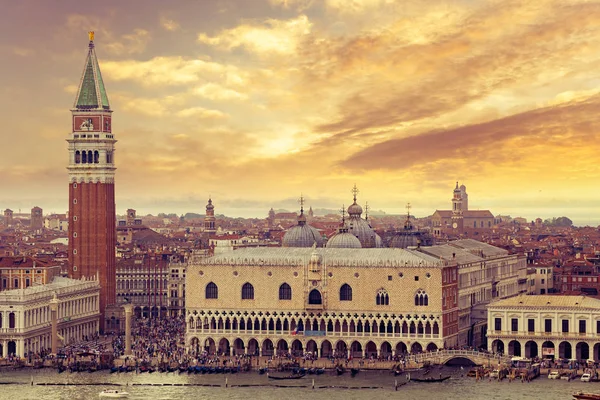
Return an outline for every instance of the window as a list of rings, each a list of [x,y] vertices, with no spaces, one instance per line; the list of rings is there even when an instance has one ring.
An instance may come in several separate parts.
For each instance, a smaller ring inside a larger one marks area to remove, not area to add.
[[[289,284],[285,283],[284,283],[280,286],[279,291],[279,300],[291,300],[292,298],[292,290]]]
[[[386,290],[385,289],[381,289],[377,292],[376,299],[376,305],[389,305],[389,296]]]
[[[414,276],[414,280],[417,281],[419,281],[419,276]]]
[[[30,286],[30,279],[28,278],[26,278],[25,286],[26,288]]]
[[[535,330],[535,320],[533,319],[528,319],[528,332],[534,332]]]
[[[242,287],[242,299],[254,299],[254,290],[253,285],[247,282]]]
[[[600,333],[600,320],[599,320],[597,321],[596,322],[596,333]]]
[[[569,320],[562,319],[562,332],[564,333],[568,333],[569,331]]]
[[[9,328],[15,328],[16,324],[15,312],[11,312],[9,315]]]
[[[415,296],[415,306],[427,306],[428,304],[428,296],[424,290],[418,290]]]
[[[517,332],[518,330],[518,319],[516,318],[512,318],[511,321],[511,331],[513,332]]]
[[[340,301],[351,301],[352,299],[352,289],[348,284],[344,284],[340,289]]]
[[[77,199],[73,199],[73,204],[77,204]]]
[[[14,279],[14,288],[19,288],[19,281],[18,279]]]
[[[579,333],[586,333],[586,320],[579,320]]]
[[[497,331],[501,331],[502,329],[502,319],[500,318],[495,318],[494,323],[494,330]]]
[[[545,284],[545,279],[541,279],[541,284]]]
[[[545,319],[544,322],[545,330],[543,330],[547,333],[553,332],[552,331],[552,320],[550,319]]]
[[[392,275],[388,275],[388,281],[392,281]]]
[[[317,305],[322,304],[322,300],[320,292],[316,289],[313,289],[309,294],[309,304],[313,304]]]
[[[213,282],[211,282],[207,284],[205,291],[205,298],[208,299],[218,299],[218,289],[217,285]]]

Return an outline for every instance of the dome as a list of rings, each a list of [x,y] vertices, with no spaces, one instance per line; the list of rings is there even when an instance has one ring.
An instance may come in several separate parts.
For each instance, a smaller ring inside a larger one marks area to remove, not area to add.
[[[282,247],[312,247],[316,243],[317,247],[323,247],[323,240],[319,231],[315,228],[307,224],[301,224],[299,220],[299,224],[289,229],[282,238]]]
[[[367,221],[357,216],[353,216],[355,217],[351,217],[348,223],[349,233],[358,238],[363,248],[378,248],[383,247],[381,238],[371,227]]]
[[[356,215],[356,216],[360,217],[363,211],[361,206],[354,201],[354,203],[353,204],[349,206],[347,211],[350,216]]]
[[[400,248],[405,249],[409,247],[416,247],[420,245],[421,241],[421,232],[417,231],[401,231],[394,235],[390,241],[389,246],[393,248]]]
[[[208,203],[206,207],[207,210],[211,210],[215,208],[214,207],[212,204],[212,201],[209,197]]]
[[[355,236],[347,231],[341,231],[332,236],[327,242],[326,247],[329,248],[362,248],[360,240]]]

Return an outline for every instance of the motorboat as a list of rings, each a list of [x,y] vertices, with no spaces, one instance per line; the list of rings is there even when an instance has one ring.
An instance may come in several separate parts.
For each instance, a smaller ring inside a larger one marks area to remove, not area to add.
[[[99,397],[104,398],[126,398],[130,397],[128,392],[112,389],[104,389],[99,395]]]
[[[560,373],[557,371],[551,371],[548,376],[548,379],[560,379]]]
[[[304,377],[305,376],[304,374],[298,375],[277,376],[272,376],[274,375],[267,374],[267,375],[269,379],[280,380],[299,379]]]
[[[447,377],[434,378],[430,377],[426,378],[411,378],[410,381],[424,383],[429,383],[442,382],[450,378],[450,376],[445,376]]]
[[[498,379],[499,377],[499,373],[500,373],[498,369],[493,369],[489,374],[489,378],[492,379]]]
[[[577,392],[573,394],[573,396],[574,398],[580,400],[600,400],[600,394],[590,393],[581,392]]]
[[[591,374],[589,373],[583,373],[580,379],[583,382],[590,382],[591,380]]]

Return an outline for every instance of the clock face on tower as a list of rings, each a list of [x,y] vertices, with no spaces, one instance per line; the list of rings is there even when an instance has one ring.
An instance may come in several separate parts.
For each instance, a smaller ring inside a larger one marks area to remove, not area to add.
[[[452,225],[452,226],[455,230],[458,226],[458,225],[455,221]]]

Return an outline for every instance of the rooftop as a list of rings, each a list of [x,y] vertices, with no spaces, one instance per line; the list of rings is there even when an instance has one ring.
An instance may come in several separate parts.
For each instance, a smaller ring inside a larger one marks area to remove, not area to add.
[[[600,299],[584,296],[549,295],[520,295],[515,297],[500,300],[490,304],[488,308],[507,307],[522,307],[524,308],[537,307],[586,308],[590,309],[591,308],[600,310]]]

